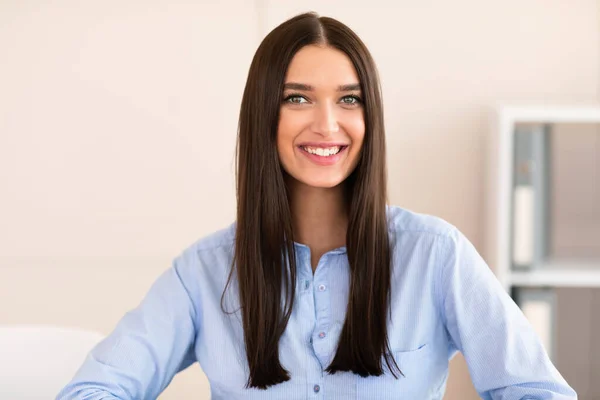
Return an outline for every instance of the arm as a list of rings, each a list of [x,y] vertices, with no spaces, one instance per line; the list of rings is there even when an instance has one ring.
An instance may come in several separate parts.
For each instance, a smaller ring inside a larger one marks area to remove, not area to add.
[[[444,240],[441,250],[442,264],[439,279],[439,295],[441,313],[452,345],[464,355],[476,390],[482,398],[507,400],[518,399],[576,399],[577,395],[554,367],[534,330],[518,307],[506,292],[473,246],[463,234],[454,228]]]
[[[172,267],[161,275],[155,282],[139,306],[126,314],[119,322],[113,332],[105,339],[92,349],[73,379],[57,396],[57,400],[78,399],[155,399],[166,387],[176,373],[186,368],[196,361],[193,348],[196,330],[196,310],[190,298],[182,277],[189,273],[190,266],[183,257],[178,257],[174,262]]]

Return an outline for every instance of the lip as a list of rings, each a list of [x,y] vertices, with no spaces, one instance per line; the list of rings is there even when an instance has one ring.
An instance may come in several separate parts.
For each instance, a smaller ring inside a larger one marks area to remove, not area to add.
[[[298,146],[298,150],[312,162],[315,164],[322,166],[328,166],[336,164],[345,154],[349,146],[342,144],[338,144],[337,146],[343,146],[343,147],[337,154],[328,156],[320,156],[313,154],[307,152],[300,146]],[[319,147],[329,147],[336,146],[335,144],[328,144],[328,146],[317,146],[305,144],[301,146]]]
[[[348,143],[336,142],[304,142],[297,145],[299,146],[303,146],[321,148],[328,148],[338,146],[349,146],[349,144]]]

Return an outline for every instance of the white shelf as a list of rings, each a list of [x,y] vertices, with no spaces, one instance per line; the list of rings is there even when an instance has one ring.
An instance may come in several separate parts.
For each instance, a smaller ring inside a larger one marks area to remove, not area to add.
[[[540,270],[532,272],[514,272],[510,274],[508,281],[511,286],[526,286],[530,287],[539,286],[564,287],[577,287],[600,288],[600,271],[578,270],[557,271],[547,270]]]
[[[512,271],[508,274],[508,284],[511,286],[526,286],[530,287],[535,286],[568,287],[600,287],[600,261],[595,262],[575,261],[552,261],[539,266],[532,270]]]
[[[518,106],[500,105],[496,107],[498,113],[508,124],[523,122],[534,122],[557,123],[561,122],[566,123],[570,122],[585,123],[600,123],[600,106],[596,105],[562,106],[546,105]]]

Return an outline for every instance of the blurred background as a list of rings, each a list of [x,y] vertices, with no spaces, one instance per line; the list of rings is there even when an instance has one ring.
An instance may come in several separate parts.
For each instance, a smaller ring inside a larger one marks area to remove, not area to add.
[[[263,37],[283,20],[306,10],[337,18],[355,30],[368,46],[379,68],[383,89],[387,135],[390,203],[416,211],[436,215],[457,226],[469,238],[516,298],[531,298],[529,314],[556,329],[549,333],[540,330],[559,370],[584,399],[600,399],[600,345],[592,339],[600,334],[600,261],[600,118],[596,111],[569,114],[568,123],[557,128],[538,117],[524,134],[563,137],[552,142],[559,162],[552,163],[553,191],[544,186],[549,208],[565,205],[553,220],[563,221],[561,234],[552,233],[554,254],[586,258],[590,267],[584,278],[528,281],[527,272],[539,255],[520,265],[507,254],[508,233],[538,231],[539,217],[524,226],[513,213],[531,194],[517,195],[515,177],[507,163],[490,164],[490,160],[515,160],[519,153],[510,141],[490,146],[507,128],[499,128],[497,104],[532,104],[551,107],[597,105],[600,100],[600,0],[408,1],[294,1],[280,0],[178,1],[174,0],[36,1],[0,1],[0,294],[0,325],[41,324],[81,328],[108,335],[125,312],[135,307],[160,273],[169,267],[173,258],[199,238],[225,226],[235,219],[234,150],[239,106],[251,58]],[[209,385],[198,364],[177,375],[160,399],[209,398]],[[452,360],[446,399],[477,399],[464,359],[459,354]],[[533,289],[518,293],[520,285]]]

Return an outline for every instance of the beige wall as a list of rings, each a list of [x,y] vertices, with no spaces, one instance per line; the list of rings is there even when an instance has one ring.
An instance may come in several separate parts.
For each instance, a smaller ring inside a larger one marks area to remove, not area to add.
[[[481,249],[483,242],[483,145],[488,107],[499,100],[545,102],[591,102],[599,100],[600,17],[598,0],[554,0],[486,2],[462,0],[452,2],[374,1],[291,1],[271,0],[215,2],[120,1],[86,2],[62,0],[51,3],[30,1],[0,2],[0,203],[0,292],[7,301],[0,302],[0,323],[50,323],[79,326],[109,333],[123,313],[137,304],[158,275],[182,249],[200,237],[230,222],[234,217],[233,157],[237,114],[247,70],[254,50],[265,33],[288,16],[310,9],[339,18],[355,29],[369,46],[379,66],[384,91],[389,157],[390,199],[393,204],[440,216],[455,224]],[[208,393],[207,384],[197,365],[178,375],[161,399],[189,398],[192,393]],[[453,359],[447,399],[476,399],[462,357]]]

